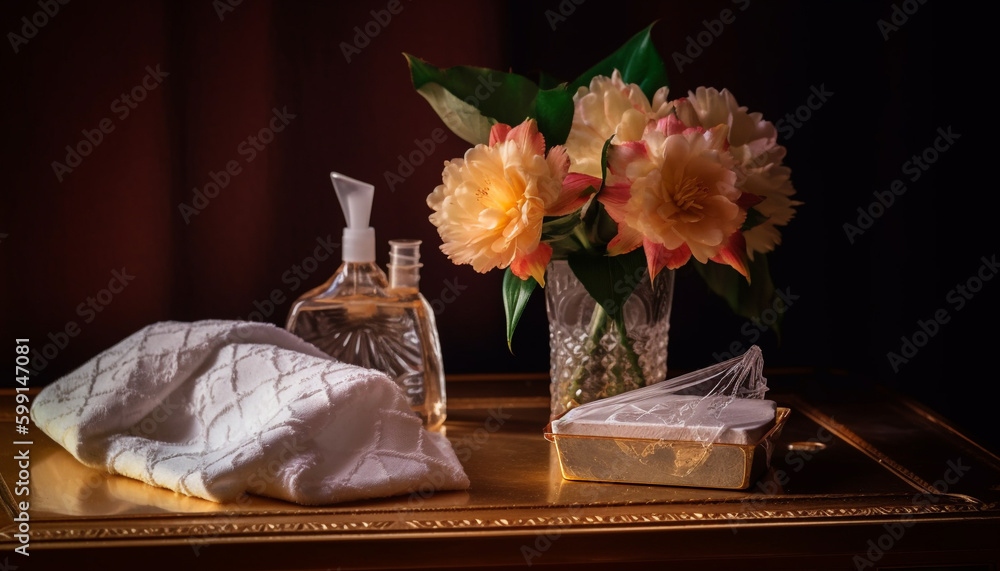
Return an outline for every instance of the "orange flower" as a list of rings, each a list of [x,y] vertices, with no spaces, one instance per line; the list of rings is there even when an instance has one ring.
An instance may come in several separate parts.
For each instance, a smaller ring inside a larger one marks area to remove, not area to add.
[[[612,147],[609,153],[609,178],[607,187],[597,196],[619,227],[619,233],[608,245],[609,254],[615,255],[628,252],[643,246],[652,279],[665,267],[673,269],[685,264],[692,256],[702,263],[712,260],[730,265],[747,276],[742,253],[735,256],[731,250],[740,241],[739,230],[747,214],[737,204],[741,192],[737,188],[732,156],[726,151],[727,126],[722,125],[709,129],[687,129],[672,115],[646,130],[642,140]]]
[[[426,199],[433,212],[429,217],[443,240],[441,248],[455,264],[471,264],[476,271],[484,273],[494,268],[509,268],[521,279],[532,277],[543,287],[545,269],[552,255],[552,248],[541,241],[543,217],[569,214],[583,204],[578,192],[564,190],[562,182],[567,173],[570,161],[562,145],[553,147],[546,157],[544,139],[534,119],[529,119],[514,128],[503,124],[494,125],[491,131],[489,145],[477,145],[468,151],[463,158],[444,162],[443,181]]]

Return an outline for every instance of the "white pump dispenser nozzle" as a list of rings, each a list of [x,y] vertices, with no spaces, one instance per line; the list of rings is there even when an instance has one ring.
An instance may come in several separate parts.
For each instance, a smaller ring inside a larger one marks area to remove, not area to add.
[[[343,262],[353,262],[366,263],[375,261],[375,233],[374,228],[370,226],[370,217],[374,193],[374,186],[357,180],[336,172],[331,172],[330,176],[344,214],[347,225],[344,229],[342,241]]]

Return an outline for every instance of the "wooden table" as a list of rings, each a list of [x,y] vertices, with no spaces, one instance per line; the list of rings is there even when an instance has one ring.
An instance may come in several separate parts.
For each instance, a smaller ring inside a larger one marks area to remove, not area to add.
[[[433,568],[491,566],[498,568],[667,568],[727,569],[914,569],[994,569],[1000,558],[1000,458],[968,439],[926,408],[901,397],[862,385],[819,396],[796,388],[815,384],[809,371],[785,376],[768,397],[793,410],[775,449],[771,468],[747,491],[734,491],[565,481],[561,476],[554,447],[541,436],[548,414],[544,375],[449,377],[449,415],[445,430],[473,483],[470,491],[388,498],[312,509],[256,496],[222,506],[84,467],[32,425],[29,446],[15,445],[15,405],[12,391],[0,392],[0,464],[5,512],[0,515],[0,569],[200,569],[290,569]],[[30,557],[13,552],[18,545],[18,501],[30,500]],[[30,458],[30,496],[17,496],[20,469],[15,458],[26,449]]]

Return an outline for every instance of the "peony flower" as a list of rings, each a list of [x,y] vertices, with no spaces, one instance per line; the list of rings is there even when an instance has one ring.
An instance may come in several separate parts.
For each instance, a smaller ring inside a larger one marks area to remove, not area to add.
[[[790,198],[796,192],[790,181],[790,169],[776,164],[769,164],[765,166],[746,171],[745,180],[739,185],[744,193],[759,196],[762,200],[753,207],[768,219],[763,222],[743,232],[749,257],[752,261],[756,252],[766,253],[774,250],[775,246],[781,243],[781,234],[777,227],[786,225],[795,215],[794,207],[804,203]]]
[[[572,213],[585,201],[578,192],[564,191],[562,181],[566,177],[570,162],[563,146],[553,146],[546,157],[544,139],[533,118],[514,128],[498,123],[491,128],[489,145],[480,144],[467,151],[464,158],[444,162],[443,181],[427,198],[427,204],[434,211],[429,218],[436,227],[443,241],[441,249],[455,263],[472,265],[477,272],[485,273],[491,269],[510,267],[513,273],[522,279],[532,277],[544,287],[544,272],[552,254],[552,247],[541,241],[543,217]]]
[[[608,245],[608,254],[615,255],[629,252],[640,246],[644,248],[651,278],[664,268],[678,268],[693,257],[704,264],[711,260],[730,265],[747,276],[741,248],[745,247],[739,230],[747,214],[737,203],[740,197],[731,155],[726,150],[727,125],[719,125],[711,129],[687,128],[672,115],[648,128],[641,141],[612,146],[609,152],[609,176],[607,185],[598,197],[619,227],[619,233]]]
[[[599,178],[602,176],[601,159],[603,147],[608,138],[614,135],[616,144],[640,140],[649,121],[664,117],[670,112],[671,106],[666,100],[668,91],[665,86],[655,92],[652,105],[637,84],[624,84],[620,73],[616,68],[610,78],[603,76],[595,76],[588,87],[580,87],[574,97],[575,108],[572,126],[565,145],[570,157],[572,171]]]
[[[776,227],[786,225],[794,216],[794,207],[803,204],[790,198],[795,192],[790,180],[790,170],[780,165],[785,155],[785,148],[777,143],[777,132],[773,123],[763,120],[761,113],[748,113],[746,107],[739,106],[732,94],[726,90],[719,91],[713,88],[700,87],[694,92],[689,92],[688,98],[674,102],[678,118],[688,127],[710,128],[721,124],[729,127],[728,141],[729,151],[734,157],[737,176],[737,187],[745,194],[740,204],[746,207],[752,206],[767,218],[764,222],[744,232],[747,253],[752,261],[755,252],[771,252],[780,241],[780,233]]]

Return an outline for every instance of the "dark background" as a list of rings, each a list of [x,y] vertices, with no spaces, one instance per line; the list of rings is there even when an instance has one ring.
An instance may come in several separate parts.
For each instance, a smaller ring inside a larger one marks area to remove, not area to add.
[[[14,51],[9,41],[1,48],[5,88],[0,249],[3,271],[0,306],[3,337],[28,337],[38,355],[34,385],[50,383],[132,332],[155,321],[260,318],[282,325],[292,300],[336,271],[339,256],[319,263],[301,284],[281,277],[313,253],[318,237],[339,242],[343,219],[327,174],[334,169],[377,184],[374,213],[380,264],[386,263],[390,237],[423,238],[423,293],[444,309],[437,318],[448,373],[547,371],[548,349],[543,296],[536,294],[519,327],[512,357],[505,347],[499,271],[484,275],[453,265],[442,255],[424,198],[440,180],[442,161],[462,155],[469,145],[450,133],[391,191],[384,177],[443,124],[411,85],[403,51],[440,66],[465,64],[572,79],[654,20],[653,38],[666,62],[674,98],[701,85],[730,88],[741,104],[775,122],[805,105],[814,87],[834,94],[793,131],[780,134],[802,205],[770,259],[775,285],[798,297],[785,315],[782,342],[770,330],[756,339],[688,267],[678,273],[668,364],[673,371],[704,367],[732,346],[761,345],[768,367],[815,369],[808,382],[833,388],[847,382],[840,371],[922,400],[980,439],[1000,448],[990,413],[997,375],[987,363],[995,353],[997,280],[987,282],[960,311],[950,294],[997,252],[989,195],[995,193],[992,161],[973,161],[975,132],[992,119],[991,99],[981,77],[994,67],[993,52],[974,48],[981,16],[952,2],[694,2],[560,1],[520,2],[401,1],[402,9],[347,61],[343,49],[389,2],[246,1],[220,13],[220,1],[70,2]],[[106,117],[115,127],[60,183],[51,167]],[[898,178],[908,189],[851,244],[844,229]],[[243,169],[200,213],[186,221],[179,210],[232,160]],[[893,370],[887,357],[940,309],[948,318],[908,362]],[[949,128],[962,136],[914,182],[902,166]],[[240,144],[267,125],[275,108],[296,116],[249,164]],[[169,75],[123,119],[115,112],[115,101],[158,65]],[[736,19],[679,70],[675,58],[727,8]],[[23,21],[41,10],[37,2],[16,1],[0,7],[0,29],[22,35]],[[122,268],[135,278],[97,314],[77,309],[98,294]],[[900,26],[885,37],[877,24],[895,14]]]

